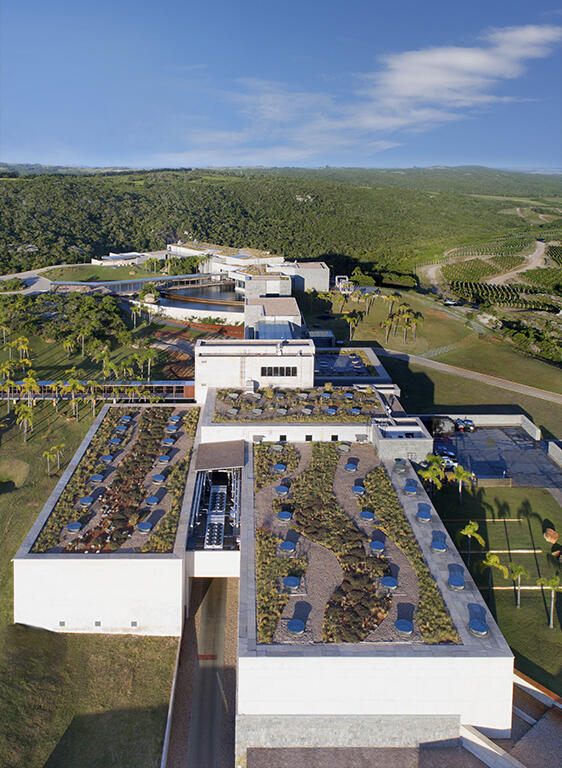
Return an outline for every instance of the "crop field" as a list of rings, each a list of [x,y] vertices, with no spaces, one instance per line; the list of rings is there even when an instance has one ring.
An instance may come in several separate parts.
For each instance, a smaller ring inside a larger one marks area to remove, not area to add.
[[[546,248],[545,255],[548,259],[549,258],[559,266],[562,266],[562,245],[550,245]]]
[[[467,562],[467,538],[457,539],[459,530],[470,520],[478,522],[478,532],[485,540],[484,548],[472,540],[470,569],[516,657],[516,667],[557,693],[562,693],[562,637],[559,617],[555,619],[555,629],[549,629],[550,590],[521,590],[521,609],[516,608],[515,586],[510,577],[506,580],[500,571],[495,569],[491,574],[480,566],[486,550],[498,555],[501,564],[509,568],[510,563],[523,566],[529,574],[521,577],[521,585],[525,587],[535,586],[539,577],[549,578],[560,571],[560,563],[551,556],[552,545],[545,541],[543,533],[547,526],[562,534],[562,509],[547,490],[539,488],[478,488],[463,492],[463,504],[459,504],[457,488],[449,484],[435,494],[434,505]],[[490,577],[494,591],[489,591]]]
[[[525,280],[527,280],[536,285],[556,293],[562,294],[562,269],[558,267],[554,267],[552,268],[539,268],[526,271],[523,276]]]
[[[525,262],[525,257],[520,255],[499,255],[497,256],[491,256],[490,261],[501,271],[508,271],[516,268]]]
[[[500,256],[529,253],[533,250],[534,245],[534,241],[530,236],[523,235],[500,238],[476,245],[464,246],[459,248],[454,251],[454,256],[491,256],[496,255]]]
[[[449,281],[478,281],[482,278],[498,274],[500,270],[488,262],[480,259],[471,259],[466,261],[451,264],[447,264],[442,267],[442,272],[445,279]]]
[[[486,303],[520,309],[531,309],[551,311],[558,311],[556,307],[541,299],[530,299],[525,294],[533,294],[539,292],[538,288],[528,286],[511,284],[493,285],[470,281],[453,280],[450,284],[451,289],[458,295],[473,303]],[[535,270],[542,272],[546,270]]]

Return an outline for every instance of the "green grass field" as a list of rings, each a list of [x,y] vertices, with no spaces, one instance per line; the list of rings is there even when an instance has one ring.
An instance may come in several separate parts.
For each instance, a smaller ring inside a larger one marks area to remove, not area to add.
[[[439,361],[463,368],[491,375],[554,392],[562,393],[562,370],[555,365],[524,355],[511,348],[501,341],[497,341],[490,337],[474,337],[459,347],[434,358]]]
[[[415,363],[408,363],[385,356],[382,361],[393,381],[399,385],[402,391],[401,401],[408,413],[455,413],[461,416],[468,413],[526,413],[542,430],[545,439],[559,439],[562,435],[562,411],[545,400],[527,396],[458,376],[437,371]]]
[[[48,479],[42,452],[54,443],[65,442],[64,460],[69,460],[90,424],[88,417],[77,423],[57,414],[51,406],[39,404],[35,410],[35,424],[31,439],[25,445],[20,431],[14,425],[2,428],[0,447],[0,530],[3,544],[0,550],[0,722],[0,744],[1,764],[7,768],[100,768],[158,767],[159,763],[177,642],[175,638],[148,638],[128,636],[91,636],[53,633],[12,624],[13,595],[12,558],[58,478],[55,474]],[[2,410],[2,424],[11,423]]]
[[[38,380],[59,380],[67,369],[76,366],[77,370],[82,372],[85,379],[102,379],[102,364],[94,361],[88,357],[82,357],[79,347],[68,356],[62,345],[56,342],[46,342],[37,336],[30,335],[29,338],[31,366]],[[109,356],[112,363],[118,365],[136,351],[133,347],[121,347],[112,351]],[[156,381],[164,376],[163,369],[166,359],[166,353],[159,349],[157,363],[152,365],[151,378]],[[161,327],[153,323],[148,327],[143,322],[133,333],[135,339],[140,340]],[[8,359],[9,352],[0,348],[0,363]],[[22,378],[24,374],[22,368],[17,367],[12,377]],[[139,369],[135,367],[135,377],[140,374]],[[17,352],[12,352],[13,359],[17,358]]]
[[[507,566],[511,562],[526,566],[530,577],[522,579],[522,585],[534,586],[539,577],[549,577],[560,572],[560,565],[550,556],[551,546],[544,540],[543,527],[552,527],[562,534],[562,509],[547,490],[536,488],[477,488],[463,492],[463,504],[459,504],[457,488],[450,484],[434,494],[434,504],[453,539],[468,520],[476,520],[479,525],[479,532],[487,542],[484,550],[476,543],[472,544],[471,571],[516,657],[516,667],[557,693],[562,695],[562,596],[557,597],[554,629],[548,629],[550,591],[522,591],[520,610],[516,608],[514,589],[489,592],[489,573],[481,570],[480,565],[485,549],[496,551],[501,562]],[[504,579],[498,570],[492,573],[493,587],[511,586],[513,582]],[[463,539],[459,544],[466,561],[467,541]],[[536,550],[532,553],[522,553],[515,550]]]
[[[155,273],[143,269],[134,265],[119,267],[109,267],[86,264],[80,265],[64,267],[55,267],[43,273],[42,276],[54,281],[78,281],[82,282],[91,281],[99,281],[122,280],[134,277],[141,278],[154,277]],[[155,276],[161,276],[161,272],[157,272]]]

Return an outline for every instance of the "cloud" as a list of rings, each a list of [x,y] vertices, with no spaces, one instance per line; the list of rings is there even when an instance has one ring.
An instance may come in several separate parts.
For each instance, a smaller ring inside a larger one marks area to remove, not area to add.
[[[160,157],[165,161],[193,165],[210,164],[284,164],[298,162],[321,162],[326,156],[343,158],[363,152],[366,160],[380,152],[402,145],[408,134],[415,131],[425,131],[442,124],[467,118],[496,103],[516,100],[515,96],[498,94],[498,86],[524,75],[529,60],[547,57],[562,39],[562,26],[543,24],[487,30],[474,46],[441,46],[387,54],[378,60],[379,67],[371,72],[350,74],[348,92],[344,96],[323,92],[297,91],[282,83],[252,78],[239,79],[232,90],[219,94],[233,109],[228,121],[240,124],[239,130],[220,129],[190,131],[186,136],[187,149]]]

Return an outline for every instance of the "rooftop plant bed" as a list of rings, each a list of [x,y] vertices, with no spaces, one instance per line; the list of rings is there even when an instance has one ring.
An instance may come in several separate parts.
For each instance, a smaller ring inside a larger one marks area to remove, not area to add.
[[[323,642],[361,642],[384,620],[390,607],[390,596],[377,594],[377,578],[390,573],[387,561],[366,554],[367,537],[340,507],[333,492],[333,480],[339,457],[335,443],[314,443],[312,450],[312,456],[308,468],[291,483],[291,500],[282,502],[282,506],[293,510],[292,527],[304,536],[328,549],[334,554],[343,570],[344,578],[342,583],[330,598],[324,615]],[[280,507],[281,503],[275,500],[274,507]]]
[[[438,587],[430,572],[421,552],[413,532],[384,468],[380,467],[371,472],[365,479],[366,492],[361,501],[361,507],[375,511],[378,528],[391,538],[407,557],[418,577],[419,593],[419,602],[415,614],[416,622],[424,641],[428,643],[458,643],[459,638]]]
[[[162,449],[161,443],[166,425],[173,408],[159,407],[144,409],[110,409],[96,433],[48,519],[34,546],[35,552],[45,552],[57,546],[64,546],[64,552],[117,551],[135,532],[136,526],[149,511],[142,508],[147,492],[146,479]],[[190,447],[180,461],[172,466],[166,481],[166,488],[171,504],[143,544],[141,551],[149,552],[153,551],[162,552],[172,551],[181,509],[181,504],[190,455]],[[122,417],[136,414],[138,418],[127,425],[128,431],[120,433],[119,451],[125,449],[125,454],[96,499],[93,515],[91,504],[80,510],[77,505],[81,498],[89,495],[88,484],[93,474],[107,474],[107,465],[101,462],[101,456],[108,452],[108,441]],[[61,539],[62,530],[69,521],[77,520],[85,525],[93,519],[90,528],[69,542]],[[183,431],[192,439],[196,431],[199,412],[197,408],[188,410],[183,420]],[[135,420],[137,424],[135,438],[129,449],[127,445]],[[97,520],[98,512],[102,516]]]
[[[262,443],[254,446],[254,469],[256,490],[259,490],[272,482],[282,474],[291,474],[295,472],[299,463],[299,454],[296,448],[292,445],[287,443],[283,444],[275,444],[279,450],[273,450],[271,443]],[[283,473],[276,473],[273,467],[277,464],[283,464],[286,468]]]
[[[279,592],[278,581],[288,576],[302,576],[306,569],[306,558],[291,558],[277,557],[277,547],[281,539],[267,531],[263,529],[257,529],[255,540],[256,578],[257,612],[257,621],[258,643],[271,643],[277,624],[289,597]]]
[[[269,422],[298,423],[302,422],[329,423],[368,423],[372,416],[384,414],[377,392],[369,386],[364,392],[350,387],[334,387],[329,383],[325,386],[306,390],[274,389],[268,386],[256,393],[244,393],[239,390],[217,390],[213,422]],[[359,408],[359,412],[352,411]]]
[[[76,503],[80,497],[85,496],[86,484],[93,473],[99,469],[105,471],[105,466],[100,467],[99,456],[103,453],[119,419],[126,415],[131,415],[132,411],[125,409],[110,409],[97,430],[79,464],[66,486],[35,542],[31,551],[39,553],[47,551],[59,543],[61,530],[67,523],[76,518]]]

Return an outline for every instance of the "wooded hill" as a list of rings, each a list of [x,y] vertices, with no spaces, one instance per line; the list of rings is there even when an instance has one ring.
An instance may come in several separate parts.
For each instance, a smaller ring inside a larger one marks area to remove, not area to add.
[[[506,200],[476,195],[529,195],[553,206],[562,195],[561,177],[474,169],[411,169],[404,171],[356,169],[251,169],[112,172],[84,175],[51,174],[0,179],[0,272],[4,274],[51,264],[80,262],[113,251],[163,249],[167,242],[189,237],[228,245],[263,248],[293,259],[323,258],[339,270],[349,270],[360,261],[364,269],[410,271],[416,263],[433,259],[446,249],[509,234],[529,233],[539,238],[545,229],[551,232],[557,222],[531,224],[515,214],[505,214]]]

